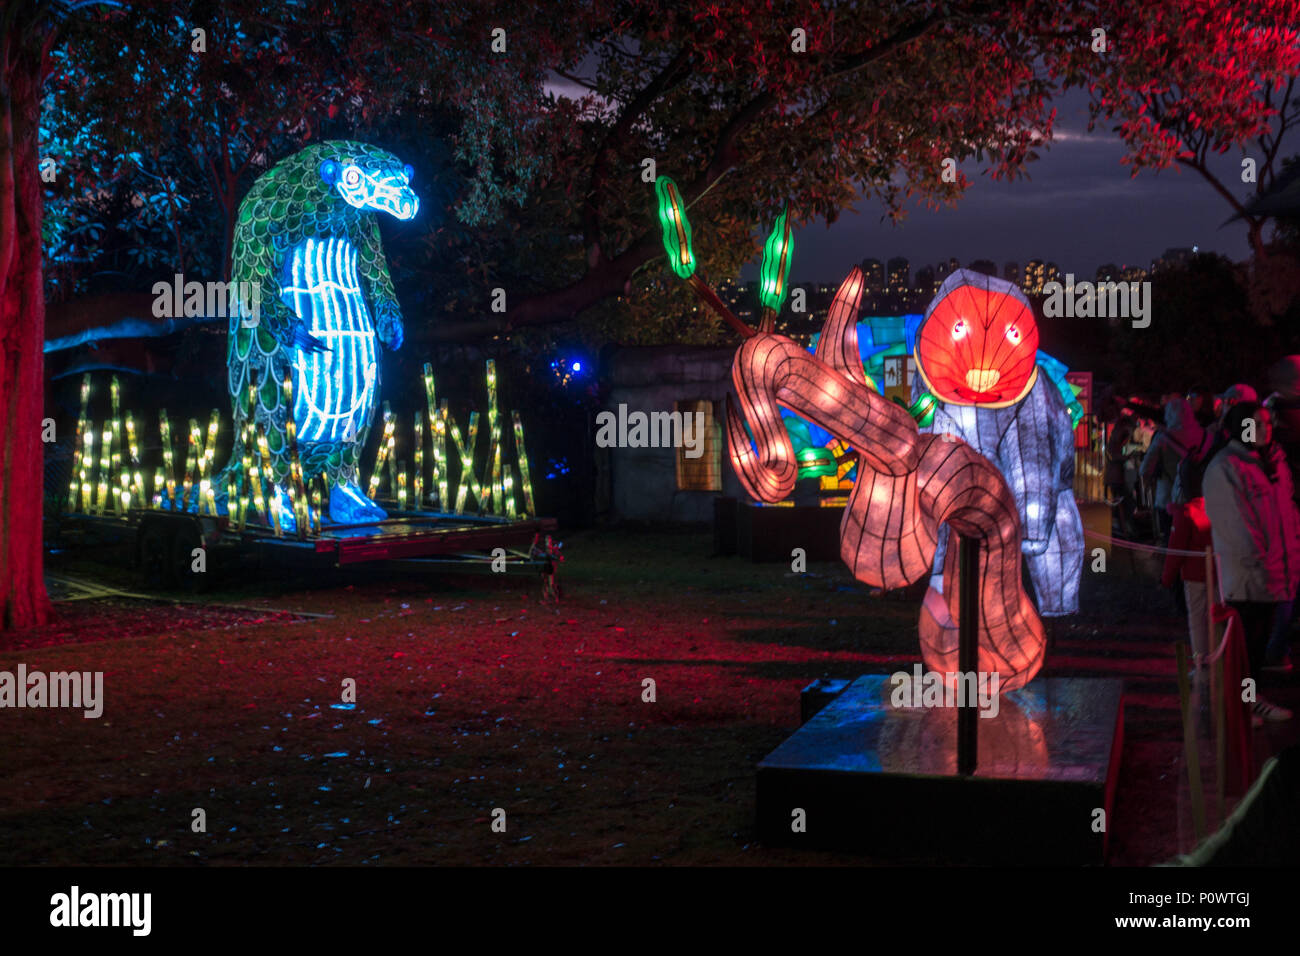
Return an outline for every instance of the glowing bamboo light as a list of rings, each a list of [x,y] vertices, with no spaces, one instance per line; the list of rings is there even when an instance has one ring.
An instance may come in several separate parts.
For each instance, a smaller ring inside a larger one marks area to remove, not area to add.
[[[95,431],[93,427],[86,430],[84,437],[80,473],[81,488],[80,492],[81,502],[81,510],[85,513],[89,513],[92,509],[96,458],[94,454]],[[87,462],[89,462],[89,477],[88,475]]]
[[[441,410],[441,416],[444,420],[460,459],[460,483],[456,491],[455,512],[462,513],[467,491],[471,492],[476,501],[482,496],[473,470],[472,459],[472,451],[477,434],[478,420],[477,412],[470,412],[468,445],[462,441],[460,431],[454,420],[449,414],[444,400]]]
[[[125,416],[127,443],[127,447],[132,468],[130,472],[133,478],[129,486],[130,498],[131,502],[139,501],[142,507],[145,503],[145,490],[139,468],[139,450],[133,414],[128,411]]]
[[[201,431],[197,420],[192,418],[189,421],[189,430],[186,453],[184,478],[181,493],[181,510],[188,510],[191,505],[197,505],[198,498],[197,477],[202,442]]]
[[[395,420],[387,402],[383,403],[383,416],[384,426],[369,484],[368,495],[372,500],[376,496],[384,469],[385,464],[394,447],[394,440]],[[390,493],[395,492],[395,488],[390,488]]]
[[[289,492],[296,522],[297,532],[300,541],[309,533],[309,507],[300,464],[296,440],[296,427],[293,414],[288,414],[285,429],[290,461],[290,475]],[[291,373],[286,372],[282,387],[282,393],[289,409],[293,408],[293,386]]]
[[[503,492],[506,517],[513,518],[516,516],[516,505],[514,497],[513,467],[508,463],[504,465],[503,476]]]
[[[162,504],[162,496],[166,493],[167,483],[167,476],[164,467],[160,466],[155,469],[153,488],[153,494],[150,500],[154,508],[161,508]]]
[[[415,427],[414,470],[412,484],[412,493],[415,509],[420,511],[423,507],[423,463],[424,425],[423,412],[417,411],[415,415]]]
[[[318,535],[321,531],[321,523],[323,519],[324,511],[328,509],[328,505],[330,496],[330,487],[328,477],[323,473],[317,476],[317,480],[320,490],[320,503],[314,518],[314,530]]]
[[[122,480],[122,455],[123,433],[120,404],[120,382],[118,376],[112,376],[110,382],[111,414],[111,470],[108,480],[115,514],[119,517],[125,516],[122,504],[121,490],[127,486]]]
[[[310,516],[311,529],[314,534],[320,533],[320,526],[323,500],[327,500],[327,495],[322,499],[321,486],[322,478],[316,475],[308,484],[308,491],[311,509]]]
[[[399,510],[405,511],[408,510],[407,484],[407,476],[406,461],[397,462],[397,497]]]
[[[435,384],[431,364],[426,362],[423,366],[423,379],[426,397],[427,418],[432,448],[430,467],[430,495],[438,494],[438,508],[444,511],[448,509],[449,503],[446,499],[446,476],[444,471],[445,447],[445,430],[441,426],[435,391]],[[418,447],[422,449],[422,442],[417,435]],[[420,470],[417,452],[417,471]]]
[[[111,422],[111,470],[108,481],[109,487],[109,494],[112,500],[113,510],[117,517],[123,517],[122,494],[126,490],[122,462],[123,431],[120,416],[115,415]]]
[[[73,445],[74,457],[69,488],[68,511],[76,511],[78,507],[78,500],[81,496],[85,478],[83,451],[83,436],[85,432],[90,386],[90,374],[86,372],[83,376],[80,392],[79,411]]]
[[[526,514],[531,515],[536,514],[527,453],[521,419],[517,411],[511,412],[515,442],[516,458],[520,474]]]
[[[200,464],[200,475],[202,496],[200,500],[200,510],[206,508],[214,517],[217,513],[214,491],[212,487],[212,472],[220,423],[220,412],[214,408],[211,412]]]
[[[386,460],[388,468],[388,490],[389,496],[395,498],[397,494],[398,476],[395,441],[396,417],[385,404],[386,427],[384,436],[386,445]]]
[[[252,497],[252,505],[269,526],[268,512],[264,501],[262,485],[260,478],[260,457],[258,467],[253,466],[252,447],[256,440],[254,427],[251,420],[246,420],[243,427],[243,450],[241,463],[245,477],[244,487],[250,490]],[[240,531],[244,530],[248,508],[248,502],[244,501],[241,507],[241,516]]]
[[[440,403],[432,437],[435,468],[437,469],[436,480],[438,492],[439,510],[446,511],[451,510],[452,504],[449,494],[449,474],[446,451],[447,423],[449,419],[449,412],[446,400]]]
[[[248,492],[249,483],[246,470],[241,468],[238,472],[231,472],[231,476],[228,480],[227,497],[229,514],[232,521],[238,531],[243,532],[246,525],[250,503]],[[241,466],[244,460],[241,456]]]
[[[479,513],[487,514],[490,494],[490,485],[485,482],[479,485],[471,467],[470,474],[475,483],[477,506]],[[476,453],[478,439],[480,418],[478,412],[470,412],[468,435],[468,449],[472,460]],[[488,467],[485,463],[485,476],[490,474]],[[490,457],[490,447],[487,455]]]
[[[111,442],[112,430],[110,422],[106,421],[102,425],[100,433],[100,461],[96,493],[96,513],[103,514],[107,504],[111,459]]]
[[[501,435],[497,396],[497,379],[495,361],[489,358],[486,362],[486,379],[488,398],[488,411],[489,459],[485,464],[485,483],[489,488],[491,509],[497,513],[503,513],[501,467]]]
[[[275,537],[282,537],[283,533],[280,522],[278,509],[275,503],[275,487],[274,476],[266,433],[265,426],[259,423],[256,427],[259,458],[258,469],[261,476],[261,485],[265,487],[268,504],[267,510]]]
[[[159,420],[165,475],[165,489],[170,508],[176,508],[176,486],[174,460],[170,427],[167,412],[165,408],[159,411]],[[160,483],[155,490],[161,493],[164,486]]]

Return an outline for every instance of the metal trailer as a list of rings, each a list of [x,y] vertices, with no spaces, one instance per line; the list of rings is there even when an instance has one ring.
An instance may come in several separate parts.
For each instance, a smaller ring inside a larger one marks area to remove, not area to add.
[[[188,512],[133,508],[118,516],[111,514],[64,513],[58,520],[51,542],[68,549],[96,545],[124,546],[148,587],[175,587],[196,592],[206,589],[212,568],[226,562],[254,562],[258,570],[312,570],[391,561],[410,563],[438,562],[449,565],[490,565],[494,549],[504,549],[507,566],[525,565],[552,572],[549,535],[557,529],[554,518],[513,519],[499,516],[395,511],[384,521],[362,525],[322,525],[321,532],[300,538],[295,534],[276,535],[271,529],[249,524],[240,532],[226,516],[202,515]],[[199,560],[197,549],[202,549],[203,574],[194,569]],[[537,547],[545,539],[548,547]]]

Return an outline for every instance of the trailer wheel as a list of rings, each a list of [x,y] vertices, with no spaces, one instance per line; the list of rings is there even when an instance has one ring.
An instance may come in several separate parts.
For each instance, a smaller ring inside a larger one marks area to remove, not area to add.
[[[211,552],[204,549],[202,538],[197,528],[187,525],[177,530],[173,543],[170,563],[178,585],[183,590],[195,593],[206,590],[209,582]],[[200,560],[203,570],[196,570],[195,566]],[[201,555],[195,555],[196,550],[205,552]]]
[[[174,577],[171,572],[172,537],[165,525],[157,522],[148,522],[141,531],[139,539],[139,564],[143,583],[146,589],[170,589],[174,584]]]

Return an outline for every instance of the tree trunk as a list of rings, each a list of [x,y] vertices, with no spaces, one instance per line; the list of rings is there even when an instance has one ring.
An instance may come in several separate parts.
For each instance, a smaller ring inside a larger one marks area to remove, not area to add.
[[[40,36],[34,46],[19,41],[17,29],[6,38],[8,71],[0,79],[0,628],[30,627],[47,623],[50,607],[44,584],[42,537],[44,445],[42,441],[44,304],[42,274],[42,206],[38,141],[41,75]]]

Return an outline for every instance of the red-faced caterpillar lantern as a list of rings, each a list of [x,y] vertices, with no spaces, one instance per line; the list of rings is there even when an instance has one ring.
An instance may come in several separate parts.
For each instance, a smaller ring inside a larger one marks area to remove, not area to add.
[[[930,572],[941,524],[980,541],[979,671],[999,674],[999,692],[1023,687],[1041,668],[1046,645],[1042,623],[1021,583],[1021,530],[1014,495],[997,467],[963,441],[947,441],[935,434],[921,435],[910,413],[868,386],[856,338],[856,321],[863,285],[861,272],[855,268],[837,292],[814,357],[785,336],[767,333],[750,337],[736,354],[732,374],[744,420],[728,405],[728,444],[734,468],[746,490],[759,501],[776,502],[791,494],[797,479],[798,463],[777,406],[784,406],[826,430],[859,452],[859,476],[851,492],[840,529],[841,556],[857,579],[875,587],[898,588]],[[926,596],[918,628],[925,667],[946,675],[958,670],[957,547],[950,546],[944,594],[931,587]]]
[[[1029,393],[1037,378],[1038,331],[1031,307],[1018,288],[1011,283],[980,275],[978,283],[945,283],[947,289],[932,301],[916,336],[916,364],[930,392],[944,403],[998,408],[1012,405]]]

